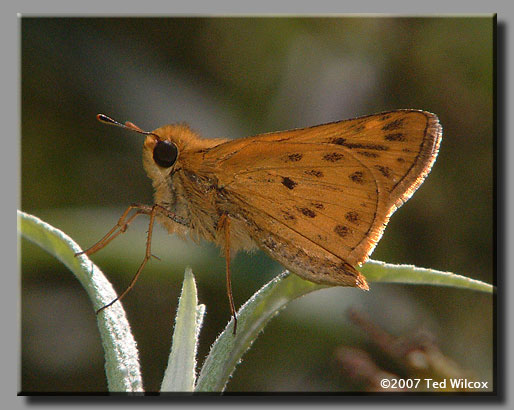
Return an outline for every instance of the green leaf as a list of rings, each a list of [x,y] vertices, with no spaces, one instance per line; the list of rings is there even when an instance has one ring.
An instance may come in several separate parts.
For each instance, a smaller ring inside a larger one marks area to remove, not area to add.
[[[222,392],[225,388],[228,381],[236,366],[241,360],[243,354],[248,349],[269,320],[291,301],[301,296],[329,286],[316,284],[302,279],[296,275],[285,272],[264,286],[248,300],[238,313],[238,324],[236,337],[232,333],[233,320],[231,320],[225,329],[215,342],[202,368],[195,391],[208,392]],[[370,282],[395,282],[409,284],[422,284],[443,285],[492,293],[494,289],[491,285],[455,274],[428,269],[420,268],[409,265],[395,265],[374,261],[369,261],[360,269]]]
[[[248,349],[269,320],[290,301],[313,291],[327,287],[304,280],[295,275],[284,272],[264,286],[256,293],[242,306],[237,315],[238,322],[236,335],[233,335],[233,318],[214,343],[200,373],[195,391],[200,392],[219,392],[223,391],[231,375],[244,353]]]
[[[83,286],[92,302],[94,310],[92,314],[97,310],[117,297],[115,292],[111,285],[97,266],[85,255],[74,256],[82,250],[69,236],[36,217],[18,210],[18,231],[27,239],[36,244],[58,259],[69,268]],[[116,303],[96,316],[106,360],[105,367],[109,392],[143,392],[143,387],[139,363],[137,346],[131,332],[130,327],[121,303]]]
[[[396,265],[378,261],[370,260],[359,269],[364,276],[371,282],[411,284],[423,284],[445,286],[473,290],[490,293],[493,293],[494,287],[489,284],[457,274],[430,269],[417,267],[412,265]]]
[[[182,291],[178,306],[173,336],[171,353],[169,357],[168,366],[165,373],[161,388],[161,392],[192,392],[194,388],[196,376],[196,354],[199,334],[205,311],[205,305],[198,305],[197,293],[196,286],[193,274],[190,268],[186,268]]]

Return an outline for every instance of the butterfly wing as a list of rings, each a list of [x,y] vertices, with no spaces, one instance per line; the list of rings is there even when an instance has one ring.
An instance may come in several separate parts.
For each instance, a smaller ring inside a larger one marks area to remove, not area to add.
[[[260,135],[219,145],[206,154],[206,159],[215,159],[220,185],[237,207],[232,213],[238,212],[246,222],[259,245],[286,266],[310,280],[317,282],[366,287],[365,281],[353,266],[366,260],[380,238],[391,214],[406,201],[423,181],[435,159],[441,138],[441,128],[435,115],[423,111],[401,110],[302,129]]]

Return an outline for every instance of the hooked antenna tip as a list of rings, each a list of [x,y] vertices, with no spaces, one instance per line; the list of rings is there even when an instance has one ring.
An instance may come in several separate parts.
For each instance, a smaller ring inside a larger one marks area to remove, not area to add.
[[[118,125],[122,126],[124,125],[107,116],[103,114],[97,114],[96,119],[97,117],[97,120],[104,123]]]
[[[146,135],[156,135],[151,132],[144,131],[133,123],[127,121],[125,124],[123,124],[103,114],[97,114],[96,118],[99,121],[106,124],[113,125],[126,129],[138,132],[139,133]]]

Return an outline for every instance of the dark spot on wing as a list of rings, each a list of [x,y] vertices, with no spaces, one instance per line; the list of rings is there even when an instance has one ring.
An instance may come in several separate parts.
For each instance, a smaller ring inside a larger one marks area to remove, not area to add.
[[[344,158],[344,155],[340,153],[334,152],[333,153],[329,153],[324,155],[322,158],[323,160],[331,162],[336,162]]]
[[[324,176],[323,172],[318,170],[307,170],[306,169],[305,174],[317,177],[318,178],[320,178]]]
[[[384,177],[389,178],[391,175],[391,170],[390,168],[386,166],[376,165],[375,167]]]
[[[288,177],[282,177],[282,184],[287,187],[287,188],[292,190],[293,189],[296,187],[297,183],[290,178]]]
[[[322,203],[316,202],[312,202],[311,205],[315,207],[315,208],[320,210],[324,209],[324,205]]]
[[[302,208],[298,207],[297,209],[304,215],[309,217],[312,218],[316,217],[316,213],[312,210],[308,208]]]
[[[359,171],[357,171],[349,175],[349,177],[352,181],[356,183],[362,184],[364,183],[363,176],[363,172]]]
[[[389,147],[380,144],[362,143],[355,143],[349,142],[344,138],[335,138],[328,141],[331,143],[347,147],[347,148],[356,149],[367,149],[372,150],[385,151],[389,149]]]
[[[397,119],[383,126],[382,129],[384,131],[388,131],[395,130],[402,127],[403,126],[404,118],[400,118],[402,119]]]
[[[332,143],[338,145],[344,145],[344,144],[346,140],[345,138],[334,138],[329,141]]]
[[[405,141],[405,137],[404,134],[400,133],[391,133],[393,134],[388,134],[384,136],[384,139],[388,141],[392,141],[403,142]]]
[[[303,156],[303,154],[299,153],[294,153],[289,155],[288,155],[286,159],[286,162],[296,162],[301,160]]]
[[[296,216],[292,215],[289,211],[285,210],[282,210],[283,216],[284,214],[284,219],[287,220],[292,221],[296,220]]]
[[[350,211],[345,214],[345,218],[350,222],[357,224],[359,223],[359,216],[357,212],[353,211]]]
[[[350,232],[350,230],[348,227],[341,225],[336,225],[334,229],[334,232],[338,235],[343,238],[347,236]]]
[[[405,159],[401,157],[398,157],[397,160],[399,163],[404,163],[405,161]]]

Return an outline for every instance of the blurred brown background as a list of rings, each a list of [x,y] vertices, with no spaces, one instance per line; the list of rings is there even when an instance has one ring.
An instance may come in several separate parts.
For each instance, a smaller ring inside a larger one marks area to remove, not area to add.
[[[21,208],[64,230],[85,249],[102,237],[131,202],[152,203],[152,189],[141,165],[142,136],[97,123],[95,115],[102,112],[121,121],[129,120],[148,131],[168,123],[186,122],[206,137],[242,137],[254,134],[311,125],[400,108],[419,108],[438,114],[444,130],[440,154],[431,174],[414,196],[392,218],[372,258],[454,272],[491,283],[493,279],[493,18],[292,18],[21,18],[22,139],[21,144],[22,193]],[[336,349],[343,345],[368,349],[369,339],[347,319],[347,308],[357,308],[394,335],[409,335],[421,328],[431,331],[443,353],[484,381],[492,381],[493,343],[492,296],[474,292],[440,287],[372,284],[370,292],[341,288],[320,291],[293,303],[268,325],[236,370],[226,391],[355,391],[336,360]],[[21,240],[22,300],[21,386],[23,391],[106,391],[103,357],[93,309],[75,277],[56,260],[25,240]],[[131,294],[123,301],[139,346],[145,388],[158,390],[169,352],[173,320],[185,266],[191,266],[197,278],[200,302],[208,306],[199,348],[199,363],[230,316],[225,293],[224,262],[213,245],[183,242],[158,228],[152,251],[163,261],[152,260]],[[144,256],[146,221],[140,220],[125,234],[92,258],[122,292]],[[250,255],[239,254],[233,264],[233,292],[238,306],[282,268],[260,252]],[[386,370],[391,365],[382,360],[379,365]]]

